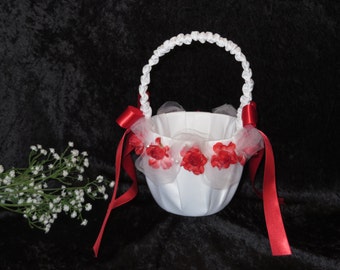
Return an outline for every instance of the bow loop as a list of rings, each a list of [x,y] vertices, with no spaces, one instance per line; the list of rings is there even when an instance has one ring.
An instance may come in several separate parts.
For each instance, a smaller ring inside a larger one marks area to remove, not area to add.
[[[117,119],[116,121],[118,125],[125,129],[129,128],[138,120],[142,117],[143,117],[143,115],[142,111],[137,108],[132,106],[128,106],[124,111]]]

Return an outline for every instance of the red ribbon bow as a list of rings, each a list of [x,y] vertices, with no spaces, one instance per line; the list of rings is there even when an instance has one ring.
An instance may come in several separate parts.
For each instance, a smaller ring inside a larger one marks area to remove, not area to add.
[[[111,212],[115,208],[130,201],[136,196],[138,191],[137,186],[137,181],[135,169],[132,158],[130,154],[134,147],[128,144],[124,145],[125,138],[129,139],[131,125],[144,115],[139,109],[129,106],[117,120],[117,123],[126,130],[118,145],[116,155],[116,166],[115,185],[112,198],[110,203],[99,234],[93,248],[96,257],[98,256],[98,252],[105,228],[107,222]],[[260,193],[255,190],[263,199],[265,219],[272,252],[273,256],[288,255],[292,254],[290,248],[282,220],[276,188],[275,167],[274,157],[272,147],[268,138],[263,132],[259,131],[264,141],[265,149],[265,162],[263,188],[263,192]],[[243,126],[250,125],[256,127],[257,118],[256,103],[252,102],[243,108],[242,114]],[[119,181],[121,164],[132,180],[132,186],[123,194],[117,198],[118,185]],[[264,151],[262,150],[249,161],[250,176],[254,188],[254,183],[256,172],[263,156]]]

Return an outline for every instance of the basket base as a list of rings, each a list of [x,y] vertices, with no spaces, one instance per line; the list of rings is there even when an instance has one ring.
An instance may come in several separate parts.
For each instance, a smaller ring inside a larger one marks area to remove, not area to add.
[[[218,212],[228,205],[235,193],[239,184],[239,179],[231,184],[227,188],[221,189],[216,189],[212,188],[205,183],[204,182],[203,176],[193,176],[190,172],[183,170],[174,182],[157,185],[152,181],[146,177],[147,183],[151,192],[151,193],[158,205],[166,211],[178,215],[195,217],[211,215]]]

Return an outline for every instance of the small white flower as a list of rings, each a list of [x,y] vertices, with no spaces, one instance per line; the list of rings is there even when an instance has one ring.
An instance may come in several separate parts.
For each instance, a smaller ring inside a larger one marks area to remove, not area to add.
[[[49,224],[47,224],[44,229],[45,233],[48,233],[50,231],[51,225]]]
[[[58,203],[62,200],[61,199],[59,196],[53,199],[53,203],[57,204]]]
[[[89,186],[86,192],[89,193],[93,192],[92,191],[92,188],[90,187]]]
[[[42,188],[42,184],[38,184],[34,186],[34,189],[37,190],[41,190]]]
[[[0,173],[3,173],[4,172],[4,168],[3,165],[0,165]]]
[[[85,210],[88,211],[90,211],[92,209],[92,205],[89,203],[88,202],[85,206]]]
[[[71,218],[75,218],[77,216],[77,212],[75,211],[74,210],[71,214]]]
[[[68,212],[70,208],[69,207],[68,205],[64,205],[63,207],[63,211],[66,212]]]
[[[106,189],[105,186],[99,186],[98,188],[98,192],[102,193],[103,194],[104,194]]]
[[[84,172],[84,168],[80,166],[77,166],[77,171],[78,169],[79,173],[83,173]]]
[[[69,142],[68,143],[69,147],[74,147],[74,143],[71,141]]]
[[[84,150],[81,154],[85,157],[88,156],[88,153],[85,151]]]
[[[44,189],[48,188],[48,184],[46,182],[43,184],[43,188],[46,188]]]
[[[86,226],[88,222],[89,221],[85,219],[81,222],[81,226]]]
[[[54,167],[54,165],[53,164],[49,164],[48,167],[49,169],[53,169]]]
[[[63,177],[66,177],[68,174],[69,173],[65,170],[64,169],[62,173]]]
[[[15,177],[15,171],[13,170],[12,169],[9,173],[10,177],[13,178]]]
[[[78,175],[78,179],[77,177],[78,181],[83,181],[83,176],[82,175]]]
[[[109,185],[112,189],[114,187],[115,183],[113,180],[112,183],[111,181]]]
[[[104,194],[104,198],[103,196],[104,200],[106,200],[108,199],[108,194]]]
[[[71,149],[71,154],[76,157],[77,156],[79,155],[79,150],[75,149],[73,149],[72,151]]]
[[[40,149],[42,149],[42,146],[39,144],[37,144],[37,148]]]
[[[38,172],[43,170],[43,166],[42,165],[38,165],[34,167],[33,170]]]
[[[60,158],[60,156],[56,153],[53,154],[54,159],[59,160]]]
[[[49,148],[50,153],[53,153],[51,154],[55,153],[55,149],[53,148]]]
[[[96,179],[98,182],[99,183],[103,182],[103,178],[104,180],[103,176],[99,175],[98,175]]]
[[[3,183],[6,185],[7,185],[11,184],[12,180],[12,178],[8,176],[7,176],[3,179]]]
[[[30,147],[31,150],[36,152],[38,150],[36,146],[33,145],[31,146]]]
[[[85,167],[89,167],[89,162],[88,158],[85,158],[83,164]]]
[[[40,152],[42,154],[45,156],[47,155],[47,150],[43,149],[41,149]]]
[[[71,160],[72,163],[76,164],[75,163],[77,162],[77,158],[76,157],[72,157]],[[70,166],[72,166],[71,162],[70,164]]]
[[[14,190],[10,188],[5,188],[4,192],[5,191],[7,193],[12,193]],[[13,196],[13,195],[12,194],[12,196]]]

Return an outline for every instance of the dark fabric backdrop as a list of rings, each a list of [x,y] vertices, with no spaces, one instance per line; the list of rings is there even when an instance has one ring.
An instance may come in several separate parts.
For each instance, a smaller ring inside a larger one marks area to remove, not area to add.
[[[0,220],[0,269],[340,269],[340,200],[338,156],[339,144],[339,6],[339,1],[276,1],[272,0],[248,1],[165,1],[115,0],[101,1],[49,1],[1,0],[0,8],[0,164],[7,166],[25,167],[30,145],[37,144],[62,150],[70,139],[77,147],[90,153],[91,173],[113,178],[115,149],[123,132],[114,122],[127,105],[135,105],[141,71],[154,49],[167,39],[180,33],[189,33],[194,30],[216,32],[238,44],[250,62],[255,83],[253,98],[258,104],[259,128],[271,138],[276,158],[278,193],[285,198],[286,203],[281,210],[293,253],[290,257],[271,257],[264,220],[262,202],[252,191],[246,171],[233,201],[223,211],[208,217],[191,218],[172,215],[159,208],[151,196],[142,175],[138,175],[140,191],[136,199],[113,212],[106,230],[99,257],[95,260],[91,249],[103,219],[108,202],[97,202],[88,216],[89,226],[82,227],[72,220],[59,218],[49,234],[30,229],[23,218],[2,212]],[[195,44],[189,47],[181,47],[164,57],[152,72],[150,88],[152,107],[156,109],[167,100],[177,100],[188,110],[209,110],[226,102],[238,106],[242,83],[240,65],[232,57],[216,46]],[[122,177],[122,189],[130,183]],[[262,178],[258,175],[259,188]]]

